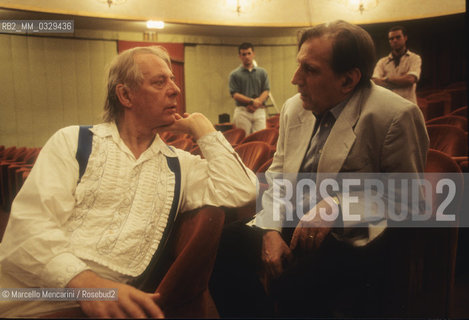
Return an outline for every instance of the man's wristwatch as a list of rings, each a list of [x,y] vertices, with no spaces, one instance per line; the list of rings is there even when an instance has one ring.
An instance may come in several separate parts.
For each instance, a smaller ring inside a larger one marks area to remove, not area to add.
[[[248,104],[249,105],[253,105],[254,101],[255,100],[251,98]]]

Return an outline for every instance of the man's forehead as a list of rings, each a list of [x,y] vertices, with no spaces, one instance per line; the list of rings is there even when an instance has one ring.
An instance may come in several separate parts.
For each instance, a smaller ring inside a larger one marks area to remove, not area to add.
[[[160,57],[155,54],[147,52],[142,52],[144,53],[136,53],[134,56],[135,61],[141,62],[142,61],[160,60],[164,62],[164,60]]]
[[[390,38],[393,37],[399,36],[403,36],[402,30],[397,30],[393,31],[390,31],[388,35]]]
[[[332,51],[332,40],[328,37],[315,37],[307,40],[302,44],[297,56],[298,61],[306,59],[315,59],[330,60],[331,55]]]
[[[134,56],[135,62],[139,67],[140,71],[145,75],[146,74],[155,73],[155,71],[162,73],[171,73],[169,67],[165,61],[161,58],[153,54],[149,53],[144,53],[142,54],[138,54]]]

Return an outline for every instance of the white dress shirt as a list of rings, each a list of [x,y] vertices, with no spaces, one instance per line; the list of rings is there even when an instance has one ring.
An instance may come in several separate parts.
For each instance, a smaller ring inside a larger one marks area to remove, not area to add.
[[[181,187],[179,201],[179,213],[206,205],[234,207],[244,205],[255,199],[256,187],[256,176],[243,165],[241,160],[220,132],[208,134],[197,141],[206,159],[178,149],[171,149],[157,136],[150,147],[136,159],[120,137],[116,125],[112,123],[104,123],[92,127],[93,136],[92,149],[85,173],[78,184],[78,164],[75,158],[78,141],[78,126],[71,126],[60,130],[51,137],[42,150],[27,180],[13,203],[9,222],[0,249],[1,274],[0,287],[29,287],[62,288],[80,272],[90,269],[104,277],[121,282],[129,282],[144,271],[158,247],[166,226],[175,194],[175,175],[168,166],[167,157],[178,157],[181,169]],[[0,302],[0,315],[31,315],[38,312],[49,312],[71,303],[30,303],[32,304]],[[1,313],[7,309],[14,313]]]
[[[420,78],[422,61],[420,56],[408,50],[400,59],[399,66],[394,65],[392,53],[387,56],[380,59],[374,69],[373,78],[395,77],[399,77],[407,75],[411,75],[416,78],[416,82],[411,85],[403,87],[398,87],[391,89],[394,92],[416,104],[417,104],[416,89],[417,83]]]

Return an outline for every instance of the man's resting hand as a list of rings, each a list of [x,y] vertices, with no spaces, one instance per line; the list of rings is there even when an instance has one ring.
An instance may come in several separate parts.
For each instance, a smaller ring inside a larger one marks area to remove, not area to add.
[[[203,114],[199,113],[191,113],[193,114],[186,113],[182,116],[176,113],[174,115],[175,121],[171,125],[163,127],[158,128],[157,131],[159,133],[167,131],[190,134],[197,140],[202,137],[209,133],[216,131],[212,124]]]
[[[160,294],[154,294],[146,293],[131,286],[102,278],[90,270],[87,270],[80,273],[76,276],[68,283],[67,287],[72,288],[118,288],[118,300],[114,301],[78,301],[83,312],[88,316],[92,318],[163,318],[164,314],[155,302]]]
[[[270,277],[275,278],[279,276],[283,273],[284,265],[283,267],[285,261],[289,262],[292,258],[292,253],[290,249],[283,239],[278,231],[268,231],[263,237],[262,252],[262,256],[261,258],[263,262],[265,270]]]

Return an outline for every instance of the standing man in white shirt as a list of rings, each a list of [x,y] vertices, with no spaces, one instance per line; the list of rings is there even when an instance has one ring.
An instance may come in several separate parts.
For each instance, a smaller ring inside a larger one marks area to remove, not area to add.
[[[118,288],[118,301],[0,301],[0,317],[34,317],[77,306],[89,317],[120,318],[163,317],[162,312],[156,302],[156,294],[139,290],[134,284],[146,274],[156,252],[164,249],[166,235],[178,213],[208,205],[233,207],[245,205],[256,198],[255,175],[245,166],[221,133],[217,132],[209,120],[200,113],[180,115],[176,113],[176,100],[181,90],[175,84],[168,53],[161,47],[141,47],[125,51],[116,57],[110,67],[105,108],[105,122],[89,128],[91,150],[83,176],[78,158],[80,127],[72,126],[61,129],[52,136],[43,148],[27,180],[13,203],[9,221],[0,248],[0,288]],[[206,159],[167,146],[156,132],[171,131],[191,134],[197,141]]]
[[[414,103],[417,103],[416,92],[416,86],[421,74],[421,57],[407,49],[407,30],[402,26],[393,26],[388,33],[388,39],[392,51],[389,55],[380,59],[375,67],[372,79],[376,84],[389,89]]]
[[[230,93],[237,104],[233,116],[233,122],[235,126],[244,130],[247,135],[266,128],[265,101],[268,99],[270,87],[267,71],[260,67],[256,66],[254,62],[255,54],[253,45],[250,43],[242,43],[238,49],[239,55],[242,65],[230,73],[229,82]]]

